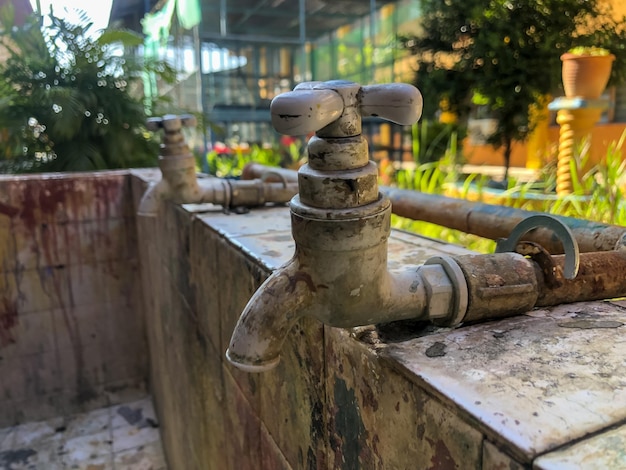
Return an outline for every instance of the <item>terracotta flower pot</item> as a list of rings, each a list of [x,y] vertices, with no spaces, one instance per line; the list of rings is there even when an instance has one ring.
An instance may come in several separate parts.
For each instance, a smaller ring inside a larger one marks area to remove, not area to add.
[[[569,53],[565,53],[561,56],[562,64],[562,79],[566,97],[572,98],[577,97],[591,99],[599,99],[605,89],[609,79],[613,62],[615,58],[614,54],[602,55],[585,55]]]

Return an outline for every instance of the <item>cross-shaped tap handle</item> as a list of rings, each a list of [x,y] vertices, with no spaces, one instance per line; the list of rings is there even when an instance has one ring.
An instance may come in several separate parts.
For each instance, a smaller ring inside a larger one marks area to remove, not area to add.
[[[166,133],[176,132],[179,131],[184,127],[195,127],[197,124],[197,120],[195,116],[190,114],[180,115],[168,114],[161,117],[156,117],[148,118],[146,125],[147,129],[154,132],[158,131],[160,129],[164,129]]]
[[[288,135],[304,135],[313,132],[325,137],[349,137],[361,134],[361,118],[369,116],[379,117],[398,124],[407,125],[415,123],[421,117],[423,100],[420,91],[412,85],[401,83],[362,86],[353,82],[336,80],[325,82],[305,82],[295,87],[293,91],[284,93],[274,98],[270,107],[272,123],[275,129],[280,133]]]
[[[195,115],[177,115],[169,114],[162,117],[154,117],[148,119],[146,125],[147,129],[155,132],[161,129],[165,131],[162,139],[160,156],[164,158],[174,157],[181,158],[179,157],[192,158],[183,133],[181,132],[183,127],[194,127],[198,124]]]

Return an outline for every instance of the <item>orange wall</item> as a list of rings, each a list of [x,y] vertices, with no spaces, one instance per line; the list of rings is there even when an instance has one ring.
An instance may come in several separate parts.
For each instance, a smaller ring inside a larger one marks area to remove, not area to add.
[[[619,140],[622,134],[626,129],[626,123],[608,123],[597,125],[592,132],[591,141],[591,152],[593,161],[597,162],[605,155],[610,144]],[[504,164],[502,149],[496,150],[492,147],[488,145],[484,145],[474,146],[469,143],[469,139],[465,139],[463,147],[464,156],[468,164],[483,165],[495,165],[500,166]],[[516,143],[513,148],[511,159],[511,166],[518,167],[527,167],[528,143]],[[545,160],[550,155],[550,151],[556,152],[558,147],[559,131],[559,126],[550,126],[548,130],[548,140]],[[626,147],[621,149],[623,157],[626,159]]]
[[[594,163],[599,161],[604,156],[610,144],[619,140],[626,128],[626,122],[598,124],[593,130],[591,140],[591,159]],[[495,150],[492,146],[484,145],[474,146],[470,144],[469,139],[465,139],[463,146],[464,155],[468,164],[501,166],[504,162],[502,149]],[[518,167],[538,167],[541,165],[533,165],[532,154],[529,160],[529,145],[525,143],[516,143],[513,147],[511,158],[511,166]],[[545,155],[544,160],[550,155],[555,155],[558,148],[559,126],[550,126],[547,132],[547,141],[545,145],[545,151],[535,153]],[[622,0],[605,0],[605,3],[611,6],[616,17],[626,16],[626,3]],[[626,148],[622,148],[622,157],[626,160]]]

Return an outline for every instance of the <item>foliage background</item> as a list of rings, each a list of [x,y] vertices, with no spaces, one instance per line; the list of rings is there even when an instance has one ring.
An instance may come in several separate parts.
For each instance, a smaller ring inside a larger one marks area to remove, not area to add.
[[[145,127],[146,113],[140,86],[143,72],[153,69],[163,80],[172,81],[175,75],[172,69],[163,62],[141,60],[131,52],[143,44],[143,37],[130,31],[109,28],[96,38],[91,31],[92,25],[86,17],[81,18],[80,24],[72,24],[54,16],[52,9],[47,16],[51,25],[42,31],[42,19],[35,15],[31,16],[22,27],[14,27],[14,13],[11,4],[0,9],[0,46],[9,56],[0,66],[0,172],[55,171],[81,171],[148,166],[155,166],[158,144]]]
[[[617,18],[607,3],[594,0],[420,0],[423,14],[420,32],[400,39],[415,56],[418,68],[415,81],[425,97],[424,116],[433,119],[443,98],[448,102],[449,107],[463,119],[467,118],[474,101],[486,107],[490,115],[497,120],[497,130],[488,140],[493,146],[503,148],[504,164],[509,166],[513,140],[525,140],[533,126],[528,117],[529,107],[550,94],[560,94],[561,78],[560,55],[575,46],[595,46],[607,48],[616,56],[610,83],[623,83],[626,78],[626,18]]]

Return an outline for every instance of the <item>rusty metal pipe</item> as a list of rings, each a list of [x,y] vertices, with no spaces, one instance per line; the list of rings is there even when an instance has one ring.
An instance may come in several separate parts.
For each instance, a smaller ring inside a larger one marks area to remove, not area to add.
[[[494,240],[507,237],[518,223],[525,218],[542,213],[501,206],[467,201],[459,199],[388,187],[381,187],[380,191],[392,200],[392,210],[394,214],[416,220],[429,222]],[[614,249],[626,234],[626,227],[606,224],[564,216],[554,216],[571,229],[581,252],[609,251]],[[526,234],[522,240],[538,243],[552,253],[562,253],[563,247],[551,230],[539,228]]]
[[[467,283],[468,295],[468,303],[467,310],[458,322],[474,322],[516,315],[532,309],[538,299],[537,288],[538,284],[535,263],[521,255],[509,252],[484,255],[465,255],[452,257],[459,266]],[[453,322],[447,322],[444,326],[453,326]]]
[[[289,182],[298,182],[298,171],[279,167],[274,167],[254,162],[252,162],[245,165],[242,171],[241,180],[250,180],[262,178],[266,181],[276,182],[280,182],[284,181]],[[297,192],[297,186],[296,188],[296,194]]]
[[[626,252],[608,252],[581,253],[577,277],[568,280],[562,276],[566,256],[558,255],[551,257],[555,269],[553,273],[548,273],[535,261],[516,253],[499,253],[483,255],[465,255],[451,257],[461,268],[467,285],[468,295],[467,309],[457,322],[470,323],[485,321],[522,314],[535,308],[569,303],[616,298],[626,296]],[[434,322],[446,326],[451,326],[455,324],[448,319]]]
[[[521,220],[542,213],[497,205],[474,202],[438,195],[428,194],[412,190],[404,190],[380,185],[379,190],[392,201],[392,213],[399,216],[432,223],[494,240],[508,237],[512,230]],[[581,252],[612,251],[626,235],[626,227],[561,216],[554,216],[571,229]],[[554,235],[552,231],[546,228],[537,228],[524,236],[521,240],[539,243],[551,253],[562,253],[563,248],[561,243]],[[245,178],[257,178],[273,168],[256,163],[248,165],[244,171]],[[297,171],[280,168],[274,170],[288,181],[297,181]]]
[[[559,279],[558,285],[551,285],[542,273],[537,275],[539,296],[535,306],[545,306],[582,301],[600,300],[626,296],[626,253],[619,251],[587,253],[581,253],[578,274],[574,279]],[[562,269],[564,262],[564,256],[558,255],[552,257],[558,269]]]

